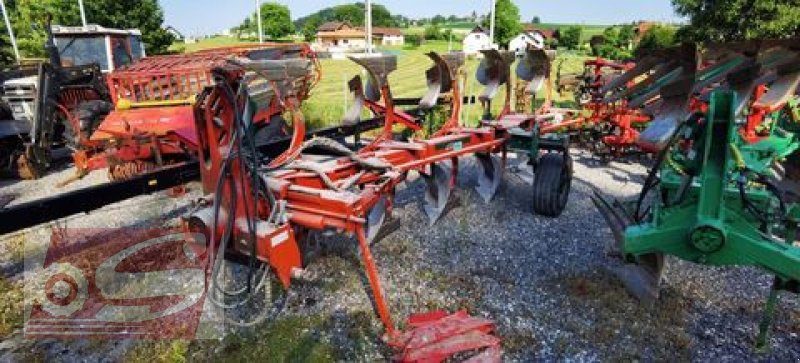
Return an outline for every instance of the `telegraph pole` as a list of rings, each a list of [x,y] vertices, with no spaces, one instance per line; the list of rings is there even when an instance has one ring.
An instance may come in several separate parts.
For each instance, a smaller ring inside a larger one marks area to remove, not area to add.
[[[84,7],[83,0],[78,0],[79,5],[80,13],[81,18],[83,27],[87,27],[87,22]]]
[[[496,0],[491,0],[490,27],[490,41],[492,45],[495,43],[495,26],[496,4]]]
[[[7,29],[9,34],[10,40],[15,56],[18,65],[20,62],[20,56],[15,37],[5,5],[4,0],[0,0],[0,9],[2,12],[4,17],[5,25]]]
[[[263,43],[264,42],[263,35],[263,31],[262,24],[260,0],[255,0],[256,11],[258,28],[258,33],[259,43]]]
[[[371,0],[365,0],[366,14],[365,18],[366,32],[366,50],[365,48],[367,54],[372,54],[372,46],[373,48],[372,39],[372,13]]]

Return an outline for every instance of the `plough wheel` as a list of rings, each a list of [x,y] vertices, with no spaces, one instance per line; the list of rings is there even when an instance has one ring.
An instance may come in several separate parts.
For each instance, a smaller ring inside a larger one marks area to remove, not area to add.
[[[452,190],[451,179],[451,169],[443,163],[436,163],[431,165],[431,170],[430,175],[424,175],[423,177],[426,183],[426,189],[424,201],[424,210],[429,219],[430,224],[433,225],[444,213]]]
[[[479,160],[480,170],[478,176],[478,185],[476,189],[485,202],[490,202],[498,190],[502,175],[502,164],[498,156],[487,154],[476,154],[476,158]]]
[[[551,217],[557,217],[562,213],[567,203],[572,181],[572,160],[570,156],[557,153],[549,153],[542,156],[536,168],[533,186],[533,209],[538,214]]]

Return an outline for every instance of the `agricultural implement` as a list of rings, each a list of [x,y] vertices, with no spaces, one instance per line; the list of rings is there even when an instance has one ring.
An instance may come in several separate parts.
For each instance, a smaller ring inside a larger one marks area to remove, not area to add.
[[[593,152],[606,162],[613,157],[642,153],[641,149],[637,143],[639,132],[653,119],[641,107],[643,102],[634,105],[630,97],[633,93],[625,95],[619,94],[626,90],[636,89],[642,91],[649,84],[648,74],[643,73],[632,63],[617,63],[601,58],[584,61],[584,72],[580,83],[576,88],[576,101],[582,108],[582,114],[569,117],[565,120],[546,127],[546,131],[566,132],[572,134],[581,144],[588,145]],[[638,77],[627,77],[634,73]]]
[[[228,64],[228,59],[235,58],[242,61],[262,59],[303,58],[315,60],[315,55],[307,45],[291,44],[272,44],[246,47],[226,48],[181,55],[150,57],[126,66],[108,75],[107,80],[114,108],[91,135],[82,137],[79,143],[81,147],[73,156],[79,177],[92,170],[106,168],[112,181],[127,179],[163,166],[186,161],[196,150],[198,142],[194,122],[193,106],[197,94],[212,83],[211,69]],[[254,129],[261,144],[287,135],[286,123],[281,116],[283,111],[275,100],[264,100],[272,105],[257,115]],[[320,75],[317,62],[316,72],[304,81],[298,93],[300,101],[306,99],[309,91]],[[269,90],[260,90],[261,94],[266,94]],[[244,66],[238,72],[245,74]]]
[[[217,250],[249,256],[251,269],[258,260],[266,265],[261,277],[274,273],[275,280],[288,289],[293,277],[301,275],[312,243],[308,238],[310,231],[336,231],[356,236],[377,313],[386,330],[387,342],[397,350],[399,360],[410,361],[425,359],[441,361],[459,352],[481,350],[476,358],[493,361],[500,359],[500,340],[492,335],[493,324],[487,320],[468,316],[465,312],[450,314],[439,312],[411,316],[406,332],[397,331],[386,302],[370,247],[390,231],[386,222],[392,212],[396,187],[412,172],[420,173],[426,185],[424,210],[432,224],[442,217],[456,180],[460,158],[475,155],[479,161],[478,192],[485,201],[491,200],[498,188],[504,167],[503,160],[512,140],[528,139],[521,151],[533,153],[545,180],[539,180],[541,205],[534,204],[534,210],[556,216],[565,205],[571,174],[564,163],[570,159],[557,149],[538,157],[535,115],[505,115],[476,129],[459,125],[460,102],[457,73],[464,60],[463,54],[431,54],[434,65],[427,73],[430,88],[419,104],[422,109],[431,108],[442,92],[453,94],[450,118],[430,138],[395,141],[392,132],[397,127],[421,128],[419,121],[394,109],[387,77],[396,67],[396,58],[388,55],[354,60],[369,74],[365,87],[356,79],[350,83],[357,100],[345,121],[352,122],[364,107],[382,112],[385,126],[375,137],[356,147],[356,151],[327,138],[303,139],[304,123],[298,109],[293,84],[308,73],[309,62],[302,60],[252,62],[259,74],[271,83],[276,96],[292,115],[293,133],[290,147],[277,158],[263,158],[251,147],[246,129],[260,109],[266,107],[248,95],[248,86],[242,78],[223,69],[217,70],[215,85],[202,93],[196,105],[200,145],[198,156],[207,200],[185,219],[187,230],[204,235],[209,242],[205,254],[214,264],[212,276],[217,276],[222,259],[214,257]],[[510,62],[497,52],[489,53],[480,67],[479,78],[488,86],[481,98],[486,105],[501,85],[508,84]],[[212,295],[219,295],[216,277],[212,277]],[[225,301],[218,301],[220,306],[236,306]],[[248,279],[248,286],[264,286]],[[554,165],[562,166],[558,173],[553,173]],[[265,305],[272,306],[281,302],[277,299]]]
[[[800,78],[800,41],[790,40],[708,45],[702,63],[695,48],[689,45],[669,51],[673,56],[636,65],[642,69],[657,69],[653,83],[663,83],[653,91],[658,100],[653,106],[655,120],[641,133],[639,143],[657,153],[656,164],[650,171],[639,197],[632,203],[613,202],[598,192],[593,200],[607,220],[616,239],[613,252],[626,262],[617,272],[629,291],[638,298],[650,301],[657,299],[666,254],[700,264],[715,266],[755,266],[775,275],[756,343],[759,348],[768,347],[769,331],[780,291],[800,293],[800,248],[796,243],[797,224],[800,219],[800,205],[787,202],[784,187],[792,181],[782,179],[782,161],[800,147],[797,135],[787,130],[796,129],[798,120],[793,106]]]
[[[48,169],[53,149],[66,146],[74,148],[80,136],[88,133],[96,127],[98,113],[108,112],[109,92],[103,80],[103,73],[136,60],[144,54],[138,31],[109,29],[93,25],[87,28],[75,29],[50,25],[49,18],[46,25],[47,37],[45,47],[50,60],[33,66],[17,67],[0,72],[0,78],[3,88],[3,102],[9,106],[11,112],[0,118],[0,145],[3,158],[0,162],[0,167],[26,179],[38,178]]]

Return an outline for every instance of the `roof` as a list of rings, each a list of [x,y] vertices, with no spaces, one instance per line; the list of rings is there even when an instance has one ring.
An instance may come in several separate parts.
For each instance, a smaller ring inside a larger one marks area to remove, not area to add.
[[[634,30],[637,35],[639,36],[643,36],[649,29],[658,25],[658,23],[656,22],[644,21],[639,21],[636,26],[635,30]]]
[[[322,24],[317,28],[318,32],[331,32],[339,30],[339,29],[345,25],[352,27],[349,22],[327,22]]]
[[[377,35],[394,36],[401,36],[403,35],[402,31],[398,28],[373,27],[373,34]]]
[[[137,29],[127,29],[127,30],[107,28],[96,24],[90,24],[86,26],[70,26],[52,25],[52,31],[54,35],[78,35],[99,34],[128,35],[141,36],[141,31]]]
[[[479,25],[478,25],[470,32],[473,33],[486,33],[486,31]]]
[[[364,37],[366,33],[362,30],[358,29],[344,29],[346,30],[332,31],[321,31],[317,33],[317,37]]]
[[[535,32],[539,33],[546,39],[551,39],[558,38],[559,34],[558,30],[547,29],[539,28],[530,23],[522,24],[526,32]]]

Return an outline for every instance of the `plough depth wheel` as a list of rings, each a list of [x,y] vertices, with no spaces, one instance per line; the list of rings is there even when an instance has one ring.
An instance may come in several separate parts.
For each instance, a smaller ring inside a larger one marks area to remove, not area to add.
[[[570,156],[557,153],[549,153],[542,156],[535,170],[535,176],[533,186],[533,209],[538,214],[551,217],[558,217],[562,212],[566,205],[571,187],[573,164]]]

